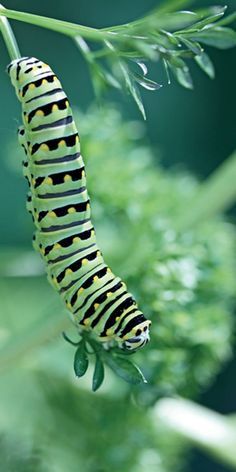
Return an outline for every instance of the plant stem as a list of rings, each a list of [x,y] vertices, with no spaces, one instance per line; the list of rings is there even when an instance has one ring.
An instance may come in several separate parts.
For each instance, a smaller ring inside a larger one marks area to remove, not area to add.
[[[172,430],[187,440],[209,452],[212,456],[218,459],[236,469],[236,457],[235,453],[236,445],[236,430],[230,420],[221,415],[187,400],[181,399],[173,399],[168,398],[158,401],[152,412],[153,425],[161,423],[167,428]]]
[[[178,0],[172,5],[168,4],[166,8],[161,8],[161,7],[150,12],[143,18],[128,23],[105,28],[98,29],[76,24],[77,23],[68,22],[29,13],[7,9],[0,4],[0,14],[9,18],[49,29],[73,37],[79,35],[85,38],[98,41],[127,38],[131,35],[136,28],[142,26],[145,30],[145,25],[147,21],[152,20],[158,28],[165,26],[165,19],[164,21],[164,25],[160,17],[160,23],[156,24],[158,15],[159,13],[161,18],[165,12],[171,13],[178,6],[182,4],[186,4],[186,0]],[[152,18],[154,14],[154,20]]]
[[[78,35],[89,39],[98,40],[102,41],[102,40],[110,38],[116,35],[113,33],[107,32],[103,32],[97,29],[84,26],[60,20],[55,19],[17,11],[6,9],[0,5],[0,14],[12,19],[20,21],[53,30],[66,35],[74,37]]]
[[[0,17],[0,29],[5,43],[11,60],[17,59],[21,57],[21,55],[14,34],[10,25],[7,19],[1,16]],[[1,3],[0,5],[0,9],[1,15],[5,9]]]
[[[177,229],[181,230],[186,228],[195,226],[198,223],[224,211],[230,207],[235,202],[236,196],[236,151],[200,186],[200,189],[191,202],[188,202],[188,207],[176,223]]]

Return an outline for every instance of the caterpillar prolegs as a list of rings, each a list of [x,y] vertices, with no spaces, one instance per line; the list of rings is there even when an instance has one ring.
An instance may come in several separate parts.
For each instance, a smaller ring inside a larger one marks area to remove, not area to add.
[[[80,150],[79,137],[68,100],[58,79],[48,65],[35,58],[27,57],[12,61],[8,68],[12,83],[15,87],[17,96],[22,105],[23,126],[18,131],[20,143],[24,149],[26,156],[23,162],[24,174],[29,184],[29,191],[27,199],[27,207],[33,218],[36,229],[33,239],[34,248],[40,252],[45,262],[49,281],[60,294],[72,316],[72,318],[79,330],[89,330],[101,342],[113,342],[123,349],[134,350],[144,346],[149,339],[149,322],[138,308],[134,299],[120,278],[116,277],[105,263],[96,241],[96,236],[91,220],[90,202],[87,190],[84,165]]]

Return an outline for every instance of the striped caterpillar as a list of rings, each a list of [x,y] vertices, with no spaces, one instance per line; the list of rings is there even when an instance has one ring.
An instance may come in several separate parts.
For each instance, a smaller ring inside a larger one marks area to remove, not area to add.
[[[41,253],[45,263],[49,281],[60,294],[68,309],[76,326],[81,330],[90,331],[98,341],[117,345],[122,349],[135,350],[144,346],[149,339],[149,322],[139,310],[135,301],[120,278],[116,277],[105,263],[96,241],[95,233],[91,220],[90,202],[87,190],[84,165],[80,150],[79,137],[67,97],[58,79],[48,65],[35,58],[27,57],[12,61],[8,68],[8,72],[22,106],[23,126],[18,129],[19,140],[26,154],[23,164],[24,174],[29,184],[29,192],[27,198],[27,209],[32,215],[36,229],[33,239],[34,248]]]

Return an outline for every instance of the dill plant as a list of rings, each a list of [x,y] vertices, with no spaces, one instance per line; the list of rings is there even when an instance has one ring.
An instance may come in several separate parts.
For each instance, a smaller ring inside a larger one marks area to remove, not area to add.
[[[87,159],[89,189],[94,203],[94,216],[100,240],[108,261],[127,281],[146,311],[153,316],[152,342],[146,350],[137,355],[149,384],[131,385],[122,383],[110,373],[99,396],[94,398],[86,379],[75,382],[69,369],[70,347],[61,343],[60,332],[70,328],[59,302],[46,284],[36,257],[29,253],[31,275],[26,278],[22,261],[26,256],[20,249],[0,259],[2,320],[0,333],[2,341],[0,367],[2,372],[0,395],[1,436],[0,447],[4,470],[74,472],[81,470],[87,472],[117,470],[140,472],[147,463],[150,471],[168,472],[182,468],[185,445],[182,438],[151,421],[152,408],[161,397],[179,395],[195,398],[200,389],[207,386],[222,365],[231,355],[232,309],[234,298],[234,270],[232,262],[234,247],[233,227],[220,215],[235,199],[234,177],[236,172],[235,155],[203,185],[187,173],[167,172],[154,163],[153,153],[131,129],[140,129],[137,123],[124,123],[119,112],[109,105],[102,110],[93,107],[85,116],[78,115],[83,143],[83,152]],[[162,85],[147,76],[149,63],[161,61],[169,83],[173,77],[184,87],[193,88],[189,64],[194,60],[210,78],[214,78],[214,65],[202,45],[209,45],[224,49],[236,45],[235,31],[227,26],[235,20],[235,14],[224,16],[226,7],[209,7],[192,12],[176,11],[186,3],[180,0],[165,3],[139,20],[113,27],[98,29],[10,10],[0,6],[1,30],[11,58],[18,58],[20,53],[13,34],[5,17],[48,28],[71,37],[88,64],[96,95],[100,95],[107,87],[128,91],[145,117],[140,87],[153,91]],[[130,368],[124,368],[123,377],[129,380]],[[186,201],[191,203],[191,213],[186,206]],[[113,369],[119,374],[117,366]]]

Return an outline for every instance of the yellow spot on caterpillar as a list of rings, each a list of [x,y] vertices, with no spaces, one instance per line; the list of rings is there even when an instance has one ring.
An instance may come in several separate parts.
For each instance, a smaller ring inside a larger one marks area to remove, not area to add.
[[[28,123],[29,119],[28,115],[25,115],[24,118],[25,122]]]
[[[69,101],[67,99],[65,102],[66,107],[70,106],[69,105]]]
[[[70,214],[76,213],[76,209],[74,207],[70,207],[67,212]]]
[[[48,177],[44,179],[44,183],[48,185],[52,185],[53,183],[53,181],[51,177]]]
[[[42,145],[41,143],[40,149],[45,152],[48,152],[49,150],[49,148],[47,144],[43,143]]]
[[[99,277],[97,275],[93,277],[93,282],[95,282],[99,280]]]
[[[47,84],[47,80],[45,79],[42,80],[42,86],[43,84],[46,85]]]
[[[100,305],[99,303],[95,303],[94,306],[95,311]]]
[[[55,243],[53,247],[54,250],[61,249],[61,245],[59,243]]]
[[[123,336],[122,337],[123,340],[125,340],[129,338],[130,337],[130,333],[127,334]]]
[[[34,186],[36,182],[36,180],[34,179],[32,179],[32,185]]]
[[[116,322],[118,322],[120,318],[118,315],[115,319]]]
[[[88,259],[84,258],[83,260],[82,258],[82,265],[86,265],[88,263]]]
[[[111,270],[108,266],[107,271],[107,273],[111,273]]]
[[[91,236],[94,236],[95,234],[95,230],[91,230]]]
[[[33,66],[32,69],[34,71],[35,71],[39,68],[37,66]]]
[[[90,203],[87,203],[86,205],[86,209],[87,211],[90,207]]]
[[[58,144],[59,147],[65,146],[66,144],[65,140],[61,140]]]
[[[84,178],[85,177],[85,173],[84,169],[81,173],[81,177]]]
[[[73,239],[73,243],[76,243],[80,241],[80,238],[78,237],[74,237]]]
[[[111,328],[107,329],[106,334],[108,336],[112,335],[113,334],[113,330],[114,329]]]
[[[44,114],[43,110],[37,110],[35,114],[35,115],[39,117],[43,117],[44,115]]]
[[[24,96],[23,95],[23,91],[22,90],[18,90],[20,91],[18,92],[20,97]]]
[[[77,293],[79,294],[83,292],[84,288],[82,287],[81,286]]]
[[[79,137],[80,136],[76,135],[75,142],[76,144],[79,143]]]
[[[67,301],[66,304],[67,308],[71,309],[72,307],[71,303]]]
[[[45,250],[46,249],[42,248],[41,247],[40,252],[43,256],[45,254]]]
[[[65,271],[66,275],[70,275],[74,272],[69,268],[65,270],[67,271],[66,272]]]
[[[34,90],[35,89],[35,85],[36,84],[33,83],[29,84],[29,88],[28,86],[29,90]]]
[[[112,292],[108,292],[106,295],[108,299],[111,295],[112,297]]]
[[[90,319],[88,318],[86,319],[84,319],[83,323],[86,327],[87,326],[90,324]]]
[[[56,213],[53,211],[49,211],[48,214],[48,216],[53,218],[56,217]]]
[[[59,105],[55,104],[52,106],[52,112],[54,112],[58,111],[58,106]]]
[[[64,182],[67,182],[72,180],[71,176],[68,174],[67,173],[64,177]]]

